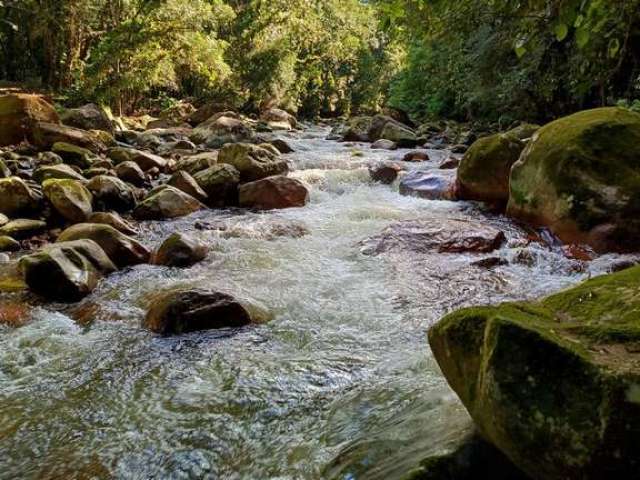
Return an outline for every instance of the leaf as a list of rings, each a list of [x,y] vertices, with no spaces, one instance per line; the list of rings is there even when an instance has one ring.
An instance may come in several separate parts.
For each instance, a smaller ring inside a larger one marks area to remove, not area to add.
[[[579,48],[583,48],[586,46],[590,39],[590,35],[589,31],[584,28],[581,28],[576,31],[576,41]]]
[[[557,25],[556,24],[555,31],[557,41],[561,42],[566,39],[567,36],[569,31],[568,27],[565,23],[561,23]]]
[[[608,53],[609,57],[613,59],[617,56],[619,52],[621,47],[620,42],[617,38],[614,38],[610,40],[608,47]]]

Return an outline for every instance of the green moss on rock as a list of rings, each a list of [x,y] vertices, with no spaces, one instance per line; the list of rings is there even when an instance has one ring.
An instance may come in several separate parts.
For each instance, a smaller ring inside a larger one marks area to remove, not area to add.
[[[619,108],[602,108],[582,112],[560,119],[545,126],[536,134],[512,169],[508,213],[513,217],[548,227],[566,242],[585,242],[599,251],[634,251],[639,248],[640,216],[640,114]]]
[[[500,306],[465,309],[447,316],[429,332],[429,342],[448,381],[464,403],[483,435],[507,455],[515,464],[535,478],[546,479],[569,478],[593,479],[608,478],[632,478],[640,467],[640,456],[635,445],[640,438],[640,364],[640,266],[616,274],[597,278],[538,302],[505,304]]]

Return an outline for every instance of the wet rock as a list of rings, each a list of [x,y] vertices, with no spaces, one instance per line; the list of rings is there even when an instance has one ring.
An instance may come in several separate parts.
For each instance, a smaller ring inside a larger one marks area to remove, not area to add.
[[[238,186],[240,182],[240,172],[234,167],[227,164],[218,164],[197,173],[193,177],[208,197],[208,206],[215,207],[234,206],[238,204]]]
[[[66,179],[75,180],[83,183],[87,182],[86,178],[69,165],[61,164],[59,165],[49,165],[40,167],[34,171],[33,180],[41,184],[50,179]]]
[[[172,175],[167,184],[176,188],[184,192],[194,198],[203,203],[208,203],[208,197],[205,191],[201,188],[193,177],[184,171],[178,171]]]
[[[536,133],[518,161],[514,164],[511,174],[508,214],[520,220],[549,227],[551,231],[566,243],[586,243],[598,252],[617,251],[638,251],[640,247],[640,179],[638,161],[640,157],[640,114],[621,108],[604,108],[585,111],[560,119],[545,126]]]
[[[446,160],[440,164],[439,168],[443,170],[450,170],[458,168],[460,164],[460,160],[456,158],[451,157]]]
[[[369,173],[373,181],[389,185],[393,183],[397,178],[400,172],[403,170],[402,167],[396,164],[385,164],[373,166],[369,168]]]
[[[130,161],[127,161],[120,163],[116,166],[115,171],[116,175],[122,180],[135,186],[140,187],[144,186],[147,182],[147,177],[137,163]]]
[[[237,300],[228,294],[202,289],[175,289],[158,295],[153,301],[144,321],[144,326],[153,332],[166,336],[182,334],[195,331],[225,328],[238,328],[250,324],[252,320],[249,311]]]
[[[138,230],[131,224],[123,219],[115,213],[109,212],[94,212],[89,218],[87,223],[100,224],[104,224],[109,225],[124,234],[129,236],[139,234]]]
[[[360,117],[354,117],[350,119],[344,127],[336,131],[336,135],[341,141],[348,142],[370,142],[369,131],[372,128],[373,117],[363,116]]]
[[[21,250],[21,246],[19,242],[13,238],[8,236],[0,236],[0,252],[12,252]]]
[[[11,94],[0,96],[0,146],[19,144],[30,136],[31,130],[33,126],[36,122],[44,122],[59,123],[59,118],[54,108],[41,97],[37,95],[23,94]]]
[[[637,440],[640,433],[640,414],[636,394],[640,379],[640,329],[638,323],[640,279],[640,268],[636,267],[616,274],[596,278],[538,302],[509,303],[494,307],[479,307],[462,310],[447,316],[429,332],[429,342],[443,373],[473,418],[482,435],[502,451],[524,472],[537,479],[578,478],[582,479],[633,478],[640,467]]]
[[[43,184],[43,193],[60,216],[69,222],[74,223],[86,222],[92,212],[92,195],[81,183],[75,180],[65,179],[48,179]]]
[[[434,220],[408,221],[396,223],[385,229],[382,233],[367,240],[362,243],[362,252],[366,254],[377,254],[393,250],[402,249],[420,253],[436,252],[443,253],[490,253],[500,248],[506,240],[504,233],[496,228],[474,221],[458,219],[449,219],[445,222]]]
[[[227,144],[220,150],[218,158],[219,164],[227,164],[236,168],[240,174],[240,178],[241,182],[250,182],[274,175],[286,174],[289,169],[287,162],[271,151],[255,145],[243,143],[238,143],[234,144]]]
[[[116,147],[111,149],[107,153],[108,157],[117,165],[126,162],[131,162],[136,163],[144,172],[153,168],[157,168],[161,171],[164,170],[167,164],[167,160],[157,155],[131,148],[121,147]]]
[[[53,152],[39,152],[35,163],[40,166],[49,165],[57,165],[63,163],[63,161],[61,157]]]
[[[458,186],[461,198],[467,200],[475,200],[504,206],[509,198],[509,179],[512,166],[518,159],[526,144],[508,132],[503,134],[498,134],[482,138],[476,141],[469,149],[462,160],[458,169]]]
[[[281,139],[275,139],[268,142],[269,143],[278,150],[281,154],[285,154],[292,153],[295,151],[287,142]]]
[[[74,165],[82,169],[87,169],[91,167],[93,162],[94,156],[90,150],[70,144],[62,142],[57,142],[52,147],[52,151],[63,159],[64,163],[71,165]]]
[[[399,148],[410,148],[416,146],[418,140],[414,132],[407,127],[395,122],[388,122],[381,131],[380,136],[381,139],[385,139],[394,142]]]
[[[463,154],[467,152],[468,148],[468,146],[464,144],[456,144],[451,147],[451,152],[455,154]]]
[[[99,282],[104,276],[116,271],[116,267],[97,243],[90,240],[80,240],[71,242],[58,243],[47,246],[37,253],[23,257],[20,261],[20,268],[23,273],[25,282],[34,293],[54,301],[72,302],[80,300],[93,291]]]
[[[208,246],[205,244],[189,236],[179,233],[174,233],[163,242],[154,255],[154,264],[172,267],[188,267],[205,259],[208,252]]]
[[[137,205],[132,215],[139,220],[160,220],[185,216],[204,208],[203,204],[191,196],[176,188],[169,186],[164,186],[166,187],[150,195]]]
[[[78,108],[68,109],[60,116],[63,124],[85,130],[98,130],[108,132],[114,134],[114,129],[110,117],[104,109],[94,104],[88,104]]]
[[[262,210],[277,209],[296,207],[301,207],[307,204],[309,200],[309,192],[303,183],[296,179],[289,178],[284,176],[273,176],[267,178],[244,184],[239,187],[239,203],[241,207],[253,208]]]
[[[5,215],[0,213],[0,228],[9,222],[9,218]]]
[[[149,262],[150,256],[150,251],[144,246],[136,240],[122,233],[109,225],[100,224],[81,223],[70,227],[62,232],[58,238],[57,242],[67,242],[77,240],[87,239],[92,240],[100,246],[111,260],[120,268]]]
[[[431,200],[453,200],[457,199],[455,172],[446,171],[434,172],[412,171],[408,173],[401,179],[399,190],[401,195],[418,197]]]
[[[177,161],[175,168],[178,171],[184,171],[192,175],[194,175],[199,172],[217,164],[218,162],[218,151],[213,152],[208,152],[184,157]]]
[[[17,177],[9,177],[11,178],[0,179],[0,213],[10,217],[14,217],[19,214],[32,212],[38,209],[40,202],[39,196],[29,187],[25,181]]]
[[[376,141],[371,145],[372,150],[373,149],[394,150],[398,148],[397,144],[392,141],[384,139],[381,139]]]
[[[421,162],[427,161],[431,160],[427,152],[423,151],[411,151],[404,155],[403,160],[403,161],[408,162]]]
[[[295,117],[289,113],[281,109],[276,108],[272,108],[262,113],[261,118],[271,129],[278,130],[290,130],[298,128],[298,123]]]
[[[31,131],[30,141],[41,150],[51,150],[54,144],[59,143],[65,143],[78,146],[87,149],[94,153],[99,153],[105,150],[106,146],[97,139],[94,135],[87,131],[78,129],[71,127],[51,123],[37,122]]]
[[[92,193],[94,201],[94,208],[105,211],[113,210],[120,213],[128,211],[134,208],[136,204],[136,200],[132,188],[127,184],[121,180],[112,176],[98,175],[90,180],[85,187]]]
[[[0,178],[8,178],[12,176],[12,172],[7,166],[4,161],[0,160]]]
[[[489,257],[474,262],[473,261],[471,265],[481,268],[486,269],[490,269],[499,266],[507,265],[509,262],[499,257]]]
[[[225,115],[219,116],[216,115],[198,126],[190,136],[190,140],[197,144],[203,144],[208,148],[219,148],[228,143],[245,142],[251,142],[254,138],[254,131],[240,119]]]
[[[82,176],[87,179],[91,179],[100,175],[107,176],[116,176],[116,171],[104,168],[91,168],[83,171]]]

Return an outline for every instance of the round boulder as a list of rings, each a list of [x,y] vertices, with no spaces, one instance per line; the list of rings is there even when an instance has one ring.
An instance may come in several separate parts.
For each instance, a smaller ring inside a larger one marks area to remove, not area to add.
[[[272,176],[256,181],[244,184],[239,187],[239,202],[241,207],[245,207],[263,210],[288,208],[293,207],[301,207],[307,204],[309,200],[309,192],[303,183],[296,179],[283,176]]]
[[[155,253],[153,263],[171,267],[188,267],[206,258],[208,251],[207,245],[186,235],[179,233],[174,233],[164,241]]]

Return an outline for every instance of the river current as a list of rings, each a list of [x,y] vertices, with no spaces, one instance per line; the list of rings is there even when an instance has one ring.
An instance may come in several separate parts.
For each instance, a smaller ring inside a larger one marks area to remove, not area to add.
[[[282,135],[297,152],[287,155],[295,177],[308,184],[312,196],[307,207],[263,213],[207,210],[175,221],[143,223],[139,240],[153,248],[174,231],[188,232],[211,246],[207,260],[187,270],[142,265],[109,276],[92,295],[76,306],[48,305],[32,301],[31,320],[19,329],[0,325],[0,479],[319,479],[399,479],[418,462],[468,429],[469,417],[447,385],[429,349],[425,331],[443,315],[461,306],[540,297],[604,272],[620,257],[606,255],[584,265],[540,244],[526,242],[527,233],[507,219],[484,212],[479,206],[464,202],[432,201],[398,195],[398,185],[372,184],[366,167],[382,160],[401,159],[405,151],[378,151],[364,144],[342,144],[325,140],[329,128],[311,127],[303,132]],[[161,289],[179,285],[208,287],[251,298],[265,307],[274,317],[269,323],[236,331],[205,332],[161,339],[140,327],[151,296]],[[480,221],[505,231],[507,243],[493,254],[509,262],[488,270],[471,264],[489,255],[393,251],[370,256],[361,243],[398,221],[423,219],[445,223],[453,219]],[[450,152],[430,151],[431,161],[406,167],[433,170]]]

